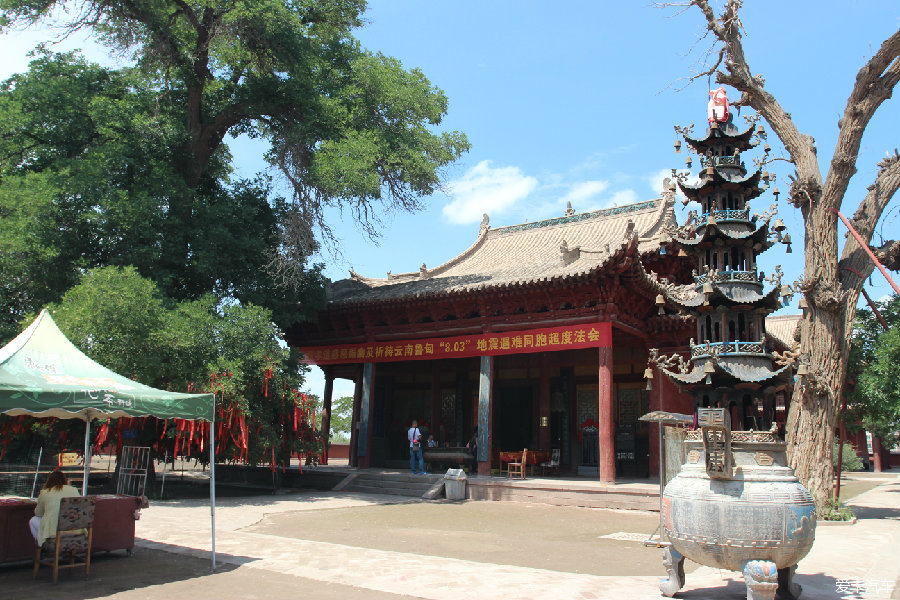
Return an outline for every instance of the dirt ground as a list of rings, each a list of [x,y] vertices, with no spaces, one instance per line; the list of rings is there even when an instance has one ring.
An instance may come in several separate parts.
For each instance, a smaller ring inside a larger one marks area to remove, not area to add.
[[[52,584],[50,569],[43,567],[36,581],[32,577],[31,565],[0,565],[0,600],[85,600],[97,598],[124,600],[179,600],[183,598],[194,600],[221,600],[235,598],[243,600],[273,599],[272,590],[284,590],[286,596],[326,600],[401,600],[409,597],[256,570],[224,565],[217,568],[215,575],[211,574],[209,560],[155,550],[137,548],[133,557],[128,557],[122,552],[96,555],[92,560],[90,577],[85,579],[83,569],[61,570],[58,584]],[[260,586],[260,578],[265,578],[265,585]]]
[[[656,527],[659,515],[638,511],[589,509],[514,502],[475,502],[469,501],[388,505],[276,514],[267,517],[246,531],[383,550],[413,553],[483,562],[595,575],[664,575],[661,549],[643,547],[641,543]],[[631,534],[635,539],[609,539],[602,536],[622,532]],[[685,565],[688,572],[696,567],[693,563]]]

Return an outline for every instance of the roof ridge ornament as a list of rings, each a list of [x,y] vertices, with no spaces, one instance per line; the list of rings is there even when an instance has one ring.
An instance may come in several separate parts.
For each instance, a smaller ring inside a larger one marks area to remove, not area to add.
[[[489,215],[486,213],[483,214],[483,219],[481,223],[479,233],[479,237],[483,235],[490,229],[489,220]]]

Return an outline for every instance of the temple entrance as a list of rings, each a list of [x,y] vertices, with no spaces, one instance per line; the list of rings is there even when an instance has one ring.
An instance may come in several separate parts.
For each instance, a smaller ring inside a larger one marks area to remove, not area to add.
[[[521,386],[509,387],[503,386],[495,389],[496,408],[494,424],[494,448],[501,450],[520,450],[524,448],[536,448],[533,437],[534,421],[533,413],[534,397],[534,389],[530,386]]]

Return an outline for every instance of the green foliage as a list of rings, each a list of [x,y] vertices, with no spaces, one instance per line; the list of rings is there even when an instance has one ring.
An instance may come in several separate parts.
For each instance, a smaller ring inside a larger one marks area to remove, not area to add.
[[[900,379],[900,297],[896,296],[878,304],[879,311],[890,328],[886,332],[870,310],[859,310],[852,340],[851,358],[848,370],[848,380],[855,381],[848,403],[848,410],[844,420],[849,430],[863,429],[884,440],[890,447],[900,439],[900,389],[897,384]]]
[[[825,510],[821,516],[822,520],[829,521],[849,521],[854,519],[856,515],[853,510],[842,502],[829,499],[826,504]]]
[[[281,217],[285,212],[285,201],[273,195],[269,179],[229,182],[225,147],[215,154],[195,189],[188,188],[178,170],[184,137],[181,116],[159,101],[158,92],[136,70],[109,71],[71,54],[39,53],[27,73],[12,77],[0,90],[0,300],[0,339],[11,338],[23,316],[59,299],[85,270],[107,265],[132,265],[144,276],[156,281],[165,297],[196,300],[206,293],[272,308],[280,323],[304,318],[322,299],[320,267],[306,268],[303,256],[296,265],[296,285],[290,289],[273,287],[265,269],[278,245]],[[176,197],[191,197],[191,223],[186,226],[174,214]],[[178,257],[188,247],[189,258]]]
[[[334,442],[343,443],[349,442],[352,422],[353,398],[350,396],[345,396],[332,401],[332,411],[330,424],[332,437]]]
[[[841,467],[841,472],[858,471],[862,471],[864,467],[863,461],[858,455],[855,448],[852,444],[844,442],[843,450],[840,454],[838,442],[833,444],[832,461],[833,467],[836,471],[838,467],[838,455],[842,454]]]
[[[447,111],[447,98],[417,69],[407,70],[395,59],[363,50],[351,32],[362,24],[363,0],[229,2],[224,0],[164,0],[146,3],[87,0],[68,15],[59,10],[65,1],[0,0],[7,26],[25,25],[63,13],[68,30],[90,27],[110,49],[135,58],[137,68],[160,111],[172,116],[178,127],[170,164],[189,190],[198,190],[223,153],[225,135],[244,133],[270,141],[268,157],[292,185],[295,193],[281,222],[281,236],[268,267],[288,289],[302,281],[294,269],[297,257],[306,257],[315,247],[310,228],[317,227],[329,238],[330,230],[323,218],[323,206],[343,206],[352,212],[369,234],[377,234],[376,208],[416,210],[419,196],[436,190],[439,171],[469,149],[465,136],[457,132],[432,133]],[[169,219],[188,229],[198,222],[194,209],[196,199],[188,193],[172,195]],[[187,245],[172,242],[167,247],[173,261],[188,259]]]
[[[152,281],[142,278],[133,267],[105,267],[88,272],[51,311],[60,328],[80,349],[97,362],[146,384],[161,388],[198,391],[216,389],[218,406],[234,407],[247,418],[255,433],[249,440],[248,459],[253,463],[270,461],[272,448],[276,448],[280,459],[289,451],[309,450],[306,445],[316,440],[290,439],[285,447],[283,425],[293,418],[293,392],[301,387],[306,368],[283,343],[280,332],[273,324],[271,311],[260,306],[231,304],[219,307],[214,297],[208,295],[198,300],[178,302],[165,299]],[[140,441],[150,444],[159,439],[157,426],[150,424],[140,432]],[[237,448],[231,439],[225,456],[232,456]],[[166,432],[171,441],[176,435],[173,427]],[[210,378],[217,375],[214,389]]]

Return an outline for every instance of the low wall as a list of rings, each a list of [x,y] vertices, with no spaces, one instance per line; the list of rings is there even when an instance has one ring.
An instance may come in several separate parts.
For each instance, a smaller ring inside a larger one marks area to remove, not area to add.
[[[337,443],[332,443],[329,449],[328,454],[329,458],[344,459],[349,459],[349,444]]]
[[[280,468],[275,470],[274,475],[269,466],[261,466],[253,467],[244,465],[216,464],[216,479],[217,483],[266,488],[302,488],[322,490],[330,490],[346,477],[347,473],[339,471],[318,471],[314,469],[305,469],[301,471],[295,467],[288,469],[283,472]]]

